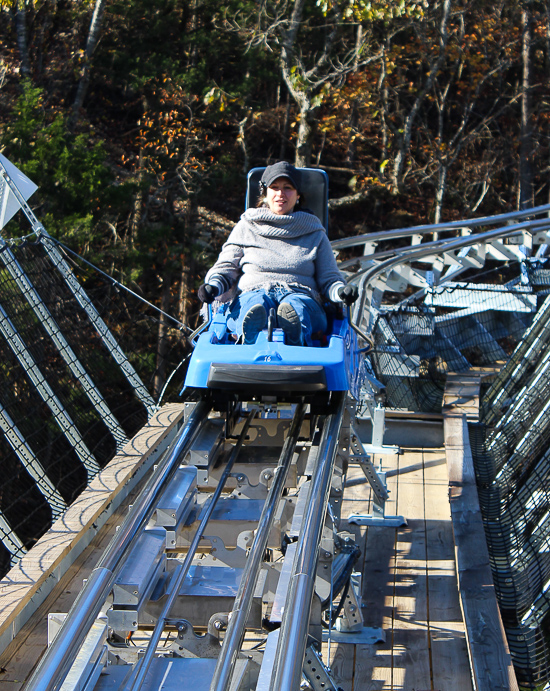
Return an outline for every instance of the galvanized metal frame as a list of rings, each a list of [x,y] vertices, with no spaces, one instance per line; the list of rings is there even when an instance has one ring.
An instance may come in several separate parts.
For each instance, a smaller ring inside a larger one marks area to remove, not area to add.
[[[100,467],[91,451],[87,447],[77,427],[67,411],[43,375],[32,355],[2,306],[0,304],[0,332],[15,355],[42,399],[50,409],[55,418],[57,423],[75,451],[86,470],[90,479],[99,471]]]
[[[0,159],[0,175],[17,199],[23,212],[31,224],[32,230],[43,246],[54,265],[63,277],[71,291],[82,308],[85,312],[107,348],[141,401],[147,410],[149,416],[153,414],[156,408],[155,403],[140,378],[85,292],[77,280],[44,227],[38,220],[15,183],[11,178]]]
[[[128,441],[128,437],[110,410],[103,396],[86,371],[74,352],[38,293],[15,257],[5,240],[0,237],[0,258],[37,316],[39,321],[50,337],[75,378],[82,387],[88,398],[112,434],[119,449]]]

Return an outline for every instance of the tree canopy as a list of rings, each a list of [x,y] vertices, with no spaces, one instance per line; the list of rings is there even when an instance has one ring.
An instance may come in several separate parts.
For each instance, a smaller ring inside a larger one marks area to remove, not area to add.
[[[0,148],[41,187],[31,201],[48,231],[93,260],[192,327],[197,317],[196,288],[243,207],[247,169],[282,159],[326,169],[331,181],[331,238],[422,223],[497,213],[548,201],[549,119],[547,74],[550,63],[549,4],[536,1],[422,0],[117,0],[1,0],[0,5]],[[14,220],[6,232],[16,233]]]

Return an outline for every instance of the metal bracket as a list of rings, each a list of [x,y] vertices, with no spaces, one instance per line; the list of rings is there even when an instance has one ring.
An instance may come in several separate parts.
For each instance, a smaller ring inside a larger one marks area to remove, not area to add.
[[[355,573],[351,575],[348,589],[343,606],[341,616],[337,619],[335,624],[336,630],[342,633],[351,633],[360,632],[363,628],[363,619],[361,609],[361,598],[360,594],[361,586],[361,573]]]
[[[327,642],[330,638],[331,642],[338,644],[367,645],[372,645],[378,643],[386,643],[386,635],[382,628],[364,627],[359,631],[350,633],[346,632],[342,632],[334,629],[329,630],[325,629],[322,634],[323,642]]]
[[[208,626],[208,631],[201,635],[196,633],[191,623],[185,619],[175,620],[168,619],[166,624],[174,627],[177,631],[177,637],[171,641],[171,645],[167,647],[167,651],[178,657],[217,658],[220,651],[219,631],[221,627],[216,627],[216,624],[223,619],[223,615],[217,614],[212,616]]]
[[[374,514],[351,514],[348,518],[348,523],[363,526],[395,527],[407,526],[407,520],[402,516],[394,515],[396,516],[382,516],[380,517]]]
[[[342,615],[336,621],[335,628],[323,629],[322,638],[324,642],[344,643],[355,645],[370,645],[387,641],[385,633],[381,628],[363,627],[362,605],[360,593],[362,588],[362,577],[360,571],[351,574],[350,587],[344,603]]]
[[[386,485],[386,474],[380,470],[376,470],[367,451],[368,446],[361,443],[358,434],[352,426],[351,446],[354,453],[350,455],[350,459],[358,462],[370,485],[373,491],[373,514],[351,514],[348,518],[348,523],[360,525],[375,525],[391,527],[399,527],[407,524],[406,518],[399,516],[385,516],[385,504],[389,496],[389,492]],[[383,447],[387,449],[390,447]]]
[[[367,407],[372,423],[372,440],[370,444],[364,444],[363,446],[366,452],[371,453],[396,454],[400,454],[400,447],[393,445],[391,446],[383,444],[383,438],[385,430],[385,406],[378,400],[375,406],[372,401],[367,401]]]
[[[329,671],[323,662],[317,650],[310,644],[307,648],[303,668],[303,675],[304,675],[314,691],[341,691],[340,687],[336,686],[329,673]]]

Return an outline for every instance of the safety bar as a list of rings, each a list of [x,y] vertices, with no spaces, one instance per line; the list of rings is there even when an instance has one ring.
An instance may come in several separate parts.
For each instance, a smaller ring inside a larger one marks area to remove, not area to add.
[[[351,310],[351,306],[347,304],[347,315],[350,326],[356,333],[364,342],[368,343],[368,349],[363,349],[362,353],[367,351],[374,347],[374,343],[372,337],[368,335],[357,326],[353,321]]]
[[[195,340],[199,335],[209,327],[212,321],[213,313],[211,304],[207,304],[208,312],[207,320],[200,325],[196,330],[186,337],[188,342],[193,349],[196,345]]]

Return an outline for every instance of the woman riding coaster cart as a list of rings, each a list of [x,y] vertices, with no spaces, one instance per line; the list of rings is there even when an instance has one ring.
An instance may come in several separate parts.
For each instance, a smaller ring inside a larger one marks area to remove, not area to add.
[[[267,167],[262,174],[260,185],[262,196],[259,207],[247,209],[228,237],[214,266],[208,271],[204,284],[199,287],[198,298],[209,305],[216,299],[223,303],[232,300],[227,313],[227,328],[236,334],[238,341],[248,345],[255,343],[258,335],[266,326],[269,312],[275,310],[278,327],[284,331],[286,345],[312,345],[315,337],[327,330],[327,318],[323,305],[326,300],[336,303],[352,304],[357,298],[358,293],[356,285],[346,285],[336,263],[325,229],[317,216],[305,209],[301,186],[300,170],[286,162],[279,162]]]

